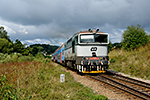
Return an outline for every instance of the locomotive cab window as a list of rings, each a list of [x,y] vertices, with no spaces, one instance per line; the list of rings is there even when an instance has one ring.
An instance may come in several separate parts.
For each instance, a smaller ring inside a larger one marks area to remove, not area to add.
[[[95,43],[107,43],[107,35],[98,35],[100,34],[97,35],[96,33],[95,38]]]
[[[93,35],[89,34],[83,34],[81,35],[80,36],[80,43],[108,43],[108,35],[106,34],[91,34]]]
[[[81,35],[80,42],[81,43],[94,43],[94,35]]]

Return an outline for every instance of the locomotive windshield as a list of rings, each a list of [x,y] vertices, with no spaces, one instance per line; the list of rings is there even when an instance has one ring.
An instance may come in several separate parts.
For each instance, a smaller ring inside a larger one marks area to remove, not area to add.
[[[106,34],[91,34],[93,35],[89,34],[83,34],[81,35],[80,36],[80,43],[108,43],[108,35]]]
[[[80,43],[94,43],[94,35],[81,35]]]

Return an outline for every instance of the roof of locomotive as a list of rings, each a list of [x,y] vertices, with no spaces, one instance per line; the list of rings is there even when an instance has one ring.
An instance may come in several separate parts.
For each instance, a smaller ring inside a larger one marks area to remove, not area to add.
[[[97,31],[99,32],[94,31],[90,32],[91,31],[80,31],[82,32],[78,32],[77,34],[81,34],[88,33],[92,33],[92,34],[96,32],[97,33],[105,33],[103,32]]]

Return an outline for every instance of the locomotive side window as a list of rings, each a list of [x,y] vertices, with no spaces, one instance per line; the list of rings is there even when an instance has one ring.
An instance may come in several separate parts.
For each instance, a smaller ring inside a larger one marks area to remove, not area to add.
[[[65,49],[71,48],[72,46],[72,38],[68,40],[65,46],[66,48]]]

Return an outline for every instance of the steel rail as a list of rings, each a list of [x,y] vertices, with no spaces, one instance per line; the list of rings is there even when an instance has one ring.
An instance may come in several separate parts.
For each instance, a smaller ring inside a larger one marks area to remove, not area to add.
[[[117,74],[113,72],[111,72],[110,71],[108,72],[119,77],[122,77],[130,80],[135,81],[138,83],[142,83],[142,84],[150,86],[150,83],[148,83],[135,79],[125,76],[119,75],[121,74]]]
[[[108,75],[108,76],[113,78],[116,79],[127,82],[133,84],[137,85],[150,89],[150,85],[147,83],[141,81],[135,80],[133,81],[132,78],[124,77],[125,76],[121,77],[123,76],[119,76],[119,78],[115,76]],[[123,80],[126,79],[128,80]],[[131,80],[132,80],[132,81],[128,81]],[[122,79],[123,78],[125,79]],[[146,85],[145,86],[145,84],[146,84]]]
[[[87,75],[90,77],[97,80],[105,83],[117,88],[124,91],[134,95],[138,97],[143,99],[148,100],[150,99],[150,95],[148,95],[139,91],[132,88],[123,84],[108,78],[103,76],[93,76]]]

